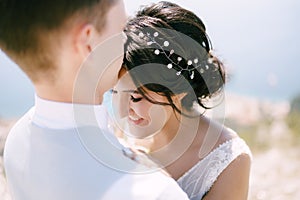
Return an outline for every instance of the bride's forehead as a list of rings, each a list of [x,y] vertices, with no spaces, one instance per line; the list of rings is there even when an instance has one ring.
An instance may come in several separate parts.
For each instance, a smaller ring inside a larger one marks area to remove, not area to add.
[[[119,78],[117,83],[115,87],[128,87],[130,90],[130,88],[132,89],[136,89],[136,87],[133,82],[131,77],[127,71],[126,70],[124,71],[125,70],[120,70],[119,74]]]

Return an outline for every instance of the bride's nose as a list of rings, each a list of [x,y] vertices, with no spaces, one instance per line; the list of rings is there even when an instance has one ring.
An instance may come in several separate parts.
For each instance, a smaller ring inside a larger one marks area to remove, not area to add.
[[[136,114],[133,108],[129,107],[128,115],[129,114],[131,116],[136,116]]]

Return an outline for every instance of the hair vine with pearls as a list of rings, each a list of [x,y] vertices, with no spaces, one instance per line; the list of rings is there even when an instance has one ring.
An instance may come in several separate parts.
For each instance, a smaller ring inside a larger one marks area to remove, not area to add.
[[[158,55],[162,54],[168,59],[170,63],[169,63],[165,66],[169,69],[172,69],[175,65],[179,69],[176,73],[177,76],[181,75],[183,71],[187,71],[189,73],[189,77],[190,79],[194,79],[195,75],[195,71],[193,71],[198,69],[200,74],[202,74],[206,72],[204,71],[209,69],[209,65],[207,65],[207,63],[211,64],[213,63],[213,59],[209,57],[207,60],[201,60],[200,62],[198,57],[196,57],[191,59],[187,59],[186,63],[183,65],[186,67],[182,67],[183,58],[181,56],[177,56],[177,59],[174,61],[171,57],[175,52],[174,48],[169,51],[168,51],[164,49],[170,46],[170,42],[168,40],[164,40],[161,44],[157,41],[158,39],[159,33],[155,31],[152,35],[150,32],[144,33],[142,31],[137,35],[142,39],[143,39],[147,41],[147,46],[156,45],[157,48],[154,49],[153,53],[158,56]],[[204,45],[206,44],[201,44]]]

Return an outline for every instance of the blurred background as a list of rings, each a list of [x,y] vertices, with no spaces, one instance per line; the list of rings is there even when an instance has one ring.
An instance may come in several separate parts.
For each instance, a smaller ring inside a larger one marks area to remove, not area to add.
[[[300,199],[300,117],[300,81],[298,77],[300,73],[300,68],[297,60],[300,55],[299,46],[300,48],[300,23],[296,21],[300,18],[300,1],[296,0],[253,0],[249,1],[227,0],[173,0],[171,1],[195,12],[204,22],[216,53],[228,68],[229,80],[226,90],[226,124],[237,131],[248,143],[253,153],[253,161],[249,196],[249,200],[276,199],[293,200]],[[21,70],[0,51],[0,91],[1,95],[0,102],[0,199],[6,200],[10,199],[5,183],[4,172],[2,166],[2,158],[4,142],[10,128],[20,116],[26,112],[34,103],[34,92],[31,83]],[[133,15],[141,6],[158,1],[152,0],[142,0],[136,1],[124,0],[128,16]]]

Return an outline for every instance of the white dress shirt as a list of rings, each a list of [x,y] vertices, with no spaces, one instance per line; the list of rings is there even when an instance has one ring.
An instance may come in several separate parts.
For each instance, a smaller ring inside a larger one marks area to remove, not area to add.
[[[13,199],[19,200],[87,200],[102,199],[106,200],[121,199],[187,199],[186,195],[179,187],[174,180],[166,176],[159,171],[155,171],[139,164],[125,157],[122,152],[122,147],[114,136],[107,131],[107,118],[104,106],[84,105],[64,103],[49,101],[36,97],[35,106],[17,122],[11,131],[7,139],[4,152],[4,162],[7,180]]]

